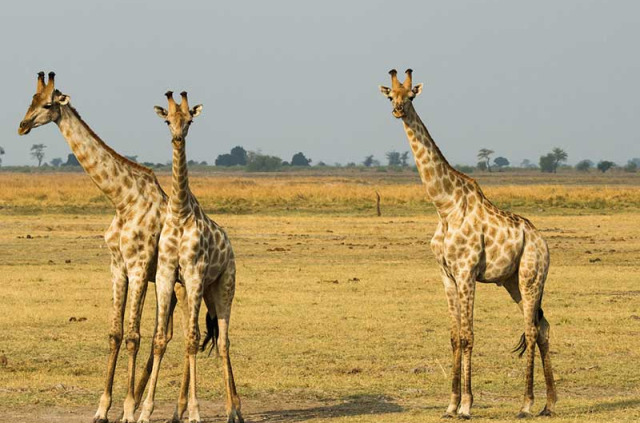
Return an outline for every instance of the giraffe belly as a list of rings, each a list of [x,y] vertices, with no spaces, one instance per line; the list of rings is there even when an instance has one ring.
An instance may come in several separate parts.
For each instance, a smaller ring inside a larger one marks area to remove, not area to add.
[[[483,268],[479,269],[477,279],[479,282],[494,283],[500,284],[505,281],[513,277],[517,273],[518,267],[518,259],[513,255],[504,253],[500,255],[486,255],[486,259]]]

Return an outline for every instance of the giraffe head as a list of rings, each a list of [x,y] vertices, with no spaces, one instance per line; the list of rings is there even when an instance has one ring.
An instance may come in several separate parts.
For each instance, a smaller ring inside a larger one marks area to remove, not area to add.
[[[168,100],[168,110],[156,105],[154,109],[158,115],[164,120],[169,127],[172,137],[172,142],[184,142],[194,117],[198,116],[202,109],[202,105],[197,105],[190,109],[188,104],[187,93],[184,90],[181,94],[182,101],[179,105],[173,100],[173,91],[167,91],[165,94]]]
[[[390,100],[393,106],[392,115],[397,118],[404,118],[407,105],[417,96],[422,92],[422,83],[412,86],[412,69],[406,69],[406,78],[404,82],[400,83],[397,77],[397,71],[393,68],[389,73],[391,76],[392,87],[379,86],[381,93]]]
[[[48,81],[45,85],[45,76],[44,72],[38,72],[36,92],[33,96],[32,102],[18,128],[18,134],[23,135],[28,134],[32,128],[44,125],[52,121],[56,122],[61,116],[60,107],[68,104],[71,98],[55,89],[54,81],[55,73],[51,71],[48,75]]]

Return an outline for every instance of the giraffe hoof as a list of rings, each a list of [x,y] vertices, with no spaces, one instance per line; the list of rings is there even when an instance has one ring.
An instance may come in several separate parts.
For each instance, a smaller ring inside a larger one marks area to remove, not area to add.
[[[457,416],[453,413],[446,412],[440,417],[443,419],[451,419],[456,417]]]
[[[469,414],[459,413],[457,417],[462,420],[469,420],[471,419],[471,415]]]
[[[97,417],[93,419],[93,423],[109,423],[108,419],[106,418],[97,418]]]
[[[543,417],[551,417],[555,415],[555,413],[545,407],[538,415],[538,416]]]
[[[227,423],[244,423],[244,420],[239,411],[233,410],[228,416]]]
[[[516,418],[521,419],[530,418],[534,416],[529,412],[526,412],[522,411],[521,412],[520,411],[516,417]]]

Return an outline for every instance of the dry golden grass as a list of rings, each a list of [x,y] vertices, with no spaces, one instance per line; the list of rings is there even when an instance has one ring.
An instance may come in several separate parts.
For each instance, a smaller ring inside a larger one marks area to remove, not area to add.
[[[450,362],[447,308],[436,266],[427,244],[436,224],[436,214],[427,212],[408,217],[211,215],[228,230],[238,257],[238,286],[231,324],[231,350],[238,385],[248,422],[379,423],[393,421],[437,422],[448,401]],[[108,255],[101,237],[111,217],[103,214],[47,214],[26,216],[0,213],[1,331],[0,350],[8,362],[0,371],[0,421],[80,423],[91,419],[102,388],[107,352],[108,313],[110,301]],[[554,422],[631,422],[640,420],[640,317],[639,212],[622,212],[614,215],[562,216],[528,215],[546,236],[552,251],[552,267],[545,292],[544,309],[552,325],[551,347],[560,398]],[[479,284],[475,312],[476,345],[474,349],[474,418],[503,422],[513,421],[523,393],[524,362],[509,353],[523,328],[517,309],[501,287]],[[219,361],[199,356],[201,411],[207,422],[223,421],[223,394]],[[164,360],[158,394],[157,421],[168,418],[177,395],[183,337],[178,332]],[[122,351],[118,365],[111,418],[119,415],[125,390],[126,352]],[[144,314],[140,365],[148,353],[153,321],[154,296],[149,294]],[[544,402],[544,384],[539,365],[536,372],[537,410]],[[268,186],[295,189],[287,184],[258,181]],[[70,317],[87,317],[86,321],[70,321]]]
[[[192,190],[206,209],[214,213],[307,214],[322,213],[371,215],[375,210],[375,191],[381,194],[383,211],[387,215],[409,215],[431,210],[417,175],[405,173],[399,177],[384,178],[379,175],[362,175],[313,177],[299,174],[252,175],[196,174],[191,177]],[[534,185],[520,185],[517,179],[510,179],[506,173],[504,179],[496,181],[494,176],[484,188],[485,193],[495,204],[508,209],[553,209],[570,211],[608,211],[640,208],[640,188],[635,185],[545,185],[538,182]],[[38,173],[34,174],[0,173],[0,208],[18,213],[52,212],[111,211],[111,204],[95,187],[84,173]],[[164,187],[170,188],[170,177],[162,173],[159,178]]]

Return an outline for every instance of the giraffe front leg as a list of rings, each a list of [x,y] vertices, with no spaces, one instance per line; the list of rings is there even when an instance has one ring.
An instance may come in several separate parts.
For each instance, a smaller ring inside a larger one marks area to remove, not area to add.
[[[151,346],[147,362],[139,379],[136,387],[134,396],[135,400],[135,409],[137,410],[140,404],[153,367],[154,355],[154,346],[156,331],[154,327],[154,333],[151,342]],[[169,316],[167,332],[167,344],[170,342],[173,336],[173,311],[176,299],[173,295],[171,309]]]
[[[201,419],[199,409],[199,402],[197,396],[197,385],[196,358],[200,343],[200,333],[198,319],[203,296],[203,273],[202,266],[195,265],[193,268],[185,269],[185,284],[189,310],[186,350],[189,366],[189,392],[188,401],[189,423],[200,423]]]
[[[140,343],[140,323],[146,290],[148,285],[145,271],[140,266],[129,272],[129,288],[130,294],[129,317],[128,330],[126,340],[126,347],[129,354],[128,367],[128,376],[127,393],[124,402],[122,423],[131,423],[135,422],[134,414],[135,410],[135,365]]]
[[[123,323],[127,293],[127,278],[124,264],[121,259],[119,260],[112,258],[111,270],[112,272],[113,302],[111,327],[109,333],[109,341],[110,353],[108,359],[105,386],[97,411],[93,419],[94,423],[108,423],[108,414],[112,401],[112,390],[117,358],[120,348],[123,336]]]
[[[447,299],[448,307],[450,318],[450,335],[453,361],[452,366],[452,382],[450,402],[442,418],[450,418],[455,417],[460,404],[461,394],[461,359],[460,336],[460,310],[456,282],[448,276],[444,269],[441,269],[442,279]]]
[[[473,397],[471,383],[472,368],[471,363],[472,353],[474,341],[473,322],[473,314],[475,291],[475,275],[469,271],[459,272],[456,277],[456,281],[458,285],[458,295],[460,307],[460,347],[462,351],[462,370],[463,382],[460,408],[458,412],[458,416],[463,419],[467,419],[471,418],[471,409],[473,402]]]
[[[181,421],[188,404],[189,374],[190,370],[188,354],[186,352],[186,346],[188,342],[188,333],[189,311],[188,301],[186,295],[186,288],[181,284],[175,284],[175,292],[178,298],[178,303],[182,312],[182,325],[185,342],[185,350],[183,370],[178,400],[171,423],[178,423]]]
[[[150,376],[148,393],[139,418],[137,423],[148,423],[154,408],[154,400],[161,363],[169,340],[168,327],[172,317],[173,310],[176,304],[176,298],[173,294],[173,286],[175,283],[175,274],[176,264],[169,260],[164,260],[161,252],[160,256],[156,280],[156,286],[157,308],[155,333],[153,341],[153,362]]]
[[[526,358],[525,383],[524,398],[523,405],[517,417],[522,418],[533,417],[531,410],[534,403],[534,371],[535,351],[536,341],[538,337],[538,330],[535,323],[536,305],[536,301],[528,298],[525,294],[523,301],[523,306],[525,326],[525,330],[524,334],[525,340],[525,349],[524,354]]]

